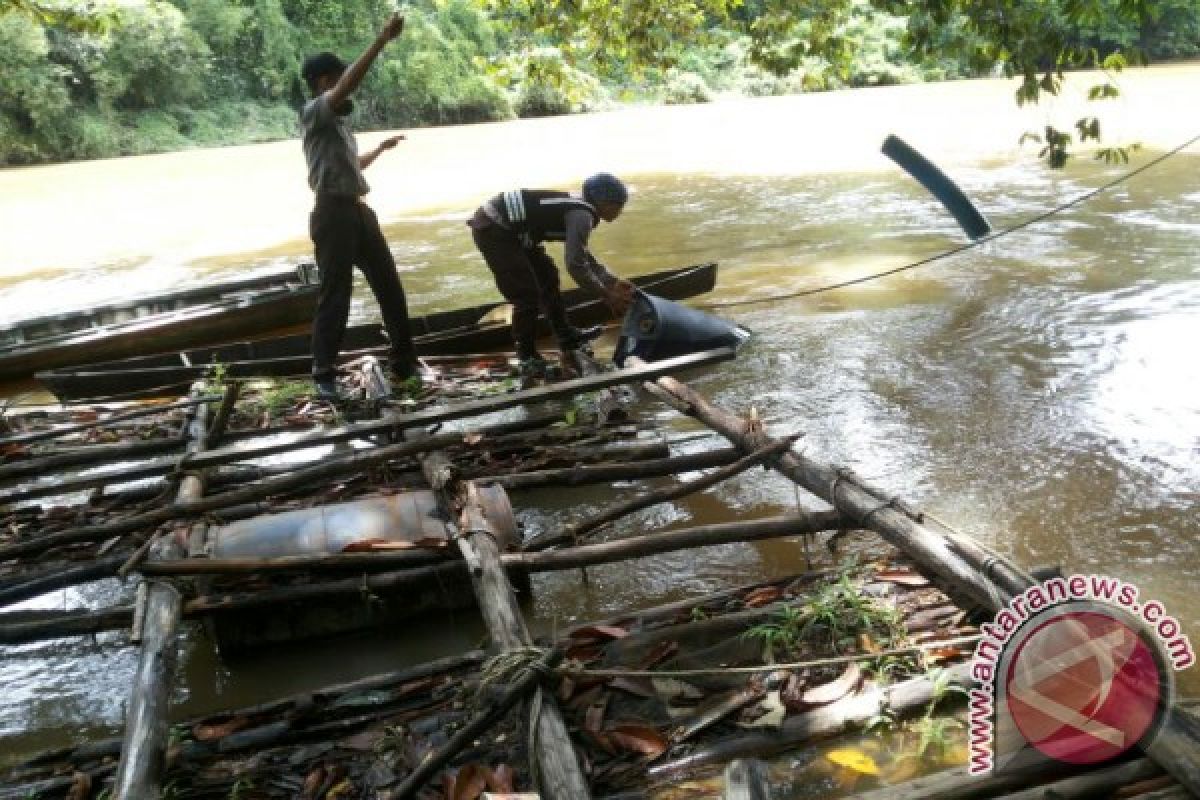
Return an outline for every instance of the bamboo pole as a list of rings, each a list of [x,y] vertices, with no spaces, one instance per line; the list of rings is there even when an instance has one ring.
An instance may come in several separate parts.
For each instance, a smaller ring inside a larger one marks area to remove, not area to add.
[[[49,566],[36,575],[30,576],[29,570],[23,570],[19,573],[20,581],[0,586],[0,607],[22,602],[49,592],[80,584],[113,576],[128,557],[128,551],[117,555],[91,560],[70,567],[60,563]]]
[[[208,442],[216,445],[224,439],[229,420],[239,397],[242,385],[241,381],[231,381],[226,384],[220,405],[207,433]]]
[[[115,462],[142,458],[182,449],[186,443],[181,439],[172,438],[155,440],[99,444],[77,447],[28,459],[0,465],[0,486],[10,486],[30,477],[42,477],[53,471],[69,467],[78,467],[99,462]]]
[[[475,593],[478,605],[493,644],[502,652],[529,648],[532,643],[501,560],[498,532],[488,517],[475,485],[460,481],[454,465],[442,450],[432,450],[420,457],[422,472],[460,531],[456,540]],[[531,709],[531,757],[538,765],[535,780],[545,800],[587,800],[590,796],[564,721],[552,694],[547,694],[537,687],[538,669],[527,669],[521,681],[524,690],[512,694],[506,709],[517,702],[531,689],[534,693]],[[411,797],[434,775],[441,764],[436,760],[419,767],[403,784],[400,797]],[[561,653],[554,651],[542,660],[553,664],[561,659]],[[446,762],[453,753],[448,744],[441,754],[441,763]],[[470,738],[455,737],[459,747],[474,739],[473,733]],[[489,725],[499,714],[479,720]]]
[[[751,521],[714,524],[635,536],[606,542],[541,552],[524,553],[504,557],[505,566],[518,566],[531,572],[558,571],[647,557],[680,550],[816,533],[840,528],[846,520],[834,510],[793,514]]]
[[[158,800],[162,797],[161,778],[164,771],[169,727],[168,717],[176,656],[175,634],[181,618],[183,601],[178,589],[168,581],[152,580],[147,582],[145,613],[142,627],[139,660],[129,701],[121,757],[114,783],[114,797],[118,800]],[[195,405],[188,429],[188,454],[202,452],[206,443],[208,417],[206,404]],[[190,502],[199,499],[204,491],[204,480],[199,474],[191,473],[181,479],[176,499],[180,502]],[[153,557],[160,560],[178,558],[184,551],[173,531],[152,546]],[[199,396],[205,385],[199,381],[193,388],[193,395]]]
[[[24,444],[51,439],[100,427],[104,427],[137,418],[177,409],[190,408],[196,405],[210,403],[222,399],[218,396],[206,396],[135,409],[130,411],[117,413],[108,417],[88,422],[70,425],[50,430],[21,433],[0,438],[0,445]]]
[[[769,457],[790,447],[800,436],[794,436],[767,444],[733,463],[695,480],[679,483],[612,506],[565,530],[546,534],[527,542],[524,549],[528,551],[542,550],[570,541],[578,542],[582,536],[622,517],[648,507],[680,498],[705,489],[730,478],[759,464]]]
[[[646,557],[680,550],[837,530],[845,520],[835,511],[821,511],[767,518],[759,520],[722,523],[640,535],[635,537],[550,551],[503,554],[500,561],[506,568],[536,572],[560,571]],[[140,571],[149,575],[255,574],[274,572],[325,570],[368,572],[399,566],[418,567],[447,561],[449,557],[445,551],[433,550],[281,557],[277,558],[191,559],[145,562]],[[435,576],[413,571],[413,578],[447,577],[441,570]],[[461,565],[451,562],[450,567],[461,570]]]
[[[349,424],[332,430],[300,435],[290,442],[262,444],[249,447],[221,448],[198,454],[189,462],[189,466],[196,469],[258,458],[321,445],[372,437],[401,430],[472,417],[544,401],[555,400],[598,389],[666,375],[672,372],[732,359],[734,352],[727,347],[698,354],[588,377],[574,379],[513,393],[486,397],[442,407],[433,407],[405,414],[390,415],[382,420]],[[0,495],[0,505],[162,474],[175,469],[176,459],[161,458],[93,477],[81,477]]]
[[[466,473],[478,483],[501,486],[508,491],[526,490],[551,486],[579,486],[656,477],[723,466],[736,460],[741,453],[736,448],[723,448],[694,454],[679,455],[627,464],[610,464],[521,472],[508,475],[488,477]]]
[[[1148,759],[1144,758],[1091,771],[1036,787],[1028,787],[1009,793],[996,796],[998,800],[1041,800],[1052,797],[1056,800],[1075,800],[1107,795],[1121,787],[1161,775],[1164,770]]]

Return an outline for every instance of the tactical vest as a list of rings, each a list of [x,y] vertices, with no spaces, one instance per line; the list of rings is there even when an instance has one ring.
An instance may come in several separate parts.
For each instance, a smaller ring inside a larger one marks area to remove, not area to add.
[[[572,211],[583,210],[591,214],[594,228],[600,219],[596,209],[585,201],[572,197],[566,192],[547,190],[524,190],[505,191],[490,201],[499,213],[505,226],[519,235],[527,247],[545,241],[563,241],[565,237],[565,215]]]

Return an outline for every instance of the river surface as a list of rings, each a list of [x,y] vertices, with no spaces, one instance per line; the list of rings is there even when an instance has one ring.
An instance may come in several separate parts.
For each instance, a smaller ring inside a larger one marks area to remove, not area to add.
[[[737,362],[696,377],[693,384],[730,410],[757,408],[776,432],[803,431],[802,448],[817,459],[846,465],[1028,566],[1060,564],[1069,572],[1106,573],[1131,581],[1181,619],[1192,640],[1200,645],[1200,521],[1200,359],[1200,158],[1195,149],[1029,229],[914,270],[840,290],[720,311],[757,334]],[[715,303],[769,299],[898,266],[957,246],[966,239],[939,205],[877,153],[884,134],[898,133],[949,170],[998,230],[1023,221],[1126,172],[1081,158],[1055,173],[1015,146],[1020,133],[1052,122],[1069,127],[1082,106],[1072,94],[1046,108],[1015,110],[1010,84],[994,81],[883,89],[419,131],[367,173],[415,311],[494,300],[495,290],[462,222],[476,203],[495,191],[523,184],[571,186],[590,171],[607,169],[625,174],[635,191],[624,217],[594,235],[596,252],[623,275],[714,259],[722,265]],[[303,159],[294,142],[0,172],[0,318],[79,305],[195,281],[226,278],[307,256]],[[473,614],[464,614],[333,645],[278,650],[248,661],[222,663],[201,635],[186,638],[176,703],[179,716],[250,703],[442,655],[480,642],[483,631]],[[12,648],[0,662],[0,757],[118,731],[136,652],[101,639]],[[803,569],[803,547],[795,541],[778,541],[675,554],[590,570],[586,586],[575,572],[536,577],[532,620],[542,630]],[[1200,68],[1176,67],[1129,75],[1124,98],[1107,109],[1116,138],[1142,140],[1133,167],[1200,132],[1200,110],[1180,98],[1195,91]],[[789,483],[757,472],[669,508],[655,508],[617,527],[618,532],[774,515],[799,502]],[[609,489],[517,494],[519,517],[531,533],[612,501]],[[102,585],[40,601],[54,607],[106,600],[114,588]],[[370,319],[375,307],[360,284],[353,314]],[[1200,695],[1199,669],[1180,675],[1182,692]]]

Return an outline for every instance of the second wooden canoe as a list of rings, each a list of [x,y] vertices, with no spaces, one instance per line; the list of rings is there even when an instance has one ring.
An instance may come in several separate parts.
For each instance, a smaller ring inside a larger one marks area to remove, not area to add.
[[[92,364],[85,367],[40,371],[35,377],[62,401],[125,398],[177,392],[208,372],[213,364],[221,364],[225,375],[231,377],[306,375],[311,367],[311,342],[308,333]],[[498,302],[411,318],[411,327],[418,353],[423,356],[462,355],[511,348],[510,327],[505,321],[491,318],[505,304]],[[717,264],[709,263],[645,274],[629,279],[643,290],[671,300],[682,300],[709,292],[716,286]],[[350,326],[343,341],[342,360],[369,354],[386,356],[388,345],[386,334],[378,323]],[[609,321],[610,313],[603,302],[581,288],[563,292],[573,324],[590,325]],[[539,320],[542,335],[550,333],[543,318]]]

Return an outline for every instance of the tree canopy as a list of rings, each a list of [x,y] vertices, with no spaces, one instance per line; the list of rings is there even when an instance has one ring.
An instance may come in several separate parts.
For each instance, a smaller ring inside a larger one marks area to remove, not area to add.
[[[358,96],[358,124],[377,127],[463,122],[585,110],[628,101],[701,102],[721,93],[764,95],[971,76],[1008,75],[1019,79],[1015,102],[1028,103],[1058,91],[1068,70],[1095,67],[1111,74],[1129,64],[1200,54],[1200,5],[1192,0],[691,0],[653,3],[636,0],[408,0],[406,36],[383,56]],[[307,53],[327,48],[351,57],[365,45],[393,5],[386,0],[0,0],[0,64],[6,75],[0,90],[0,163],[26,163],[166,150],[189,146],[261,140],[295,135],[295,110],[305,98],[297,67]],[[1089,116],[1070,133],[1049,128],[1039,135],[1047,161],[1061,167],[1073,141],[1100,138],[1100,120]],[[1111,79],[1091,90],[1098,100],[1118,94]],[[1100,154],[1119,159],[1124,152],[1111,147]]]

